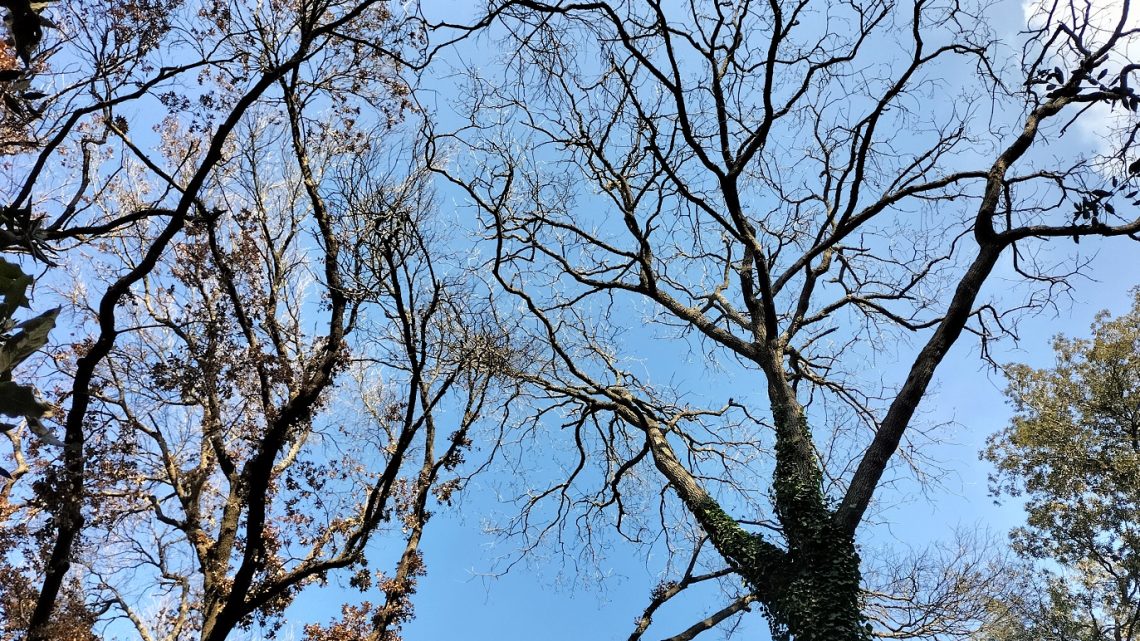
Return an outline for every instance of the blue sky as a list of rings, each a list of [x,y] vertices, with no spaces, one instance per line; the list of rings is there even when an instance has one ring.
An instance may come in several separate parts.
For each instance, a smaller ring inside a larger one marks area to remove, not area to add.
[[[428,570],[415,597],[417,617],[405,626],[404,638],[414,641],[461,638],[476,641],[527,639],[625,639],[647,602],[650,589],[663,578],[664,559],[614,541],[597,565],[575,566],[575,551],[565,556],[551,546],[542,547],[500,576],[502,558],[513,556],[518,541],[499,539],[485,531],[488,524],[513,512],[514,506],[497,495],[505,475],[492,473],[476,478],[454,510],[437,510],[421,544]],[[931,455],[952,471],[940,487],[924,495],[912,483],[904,482],[895,491],[885,492],[876,524],[866,526],[861,538],[867,546],[908,548],[948,539],[954,527],[988,527],[1000,534],[1022,519],[1015,504],[995,506],[986,491],[987,466],[976,457],[986,437],[1002,427],[1010,414],[1002,395],[1003,379],[982,365],[975,344],[964,337],[941,368],[933,390],[923,404],[928,423],[950,422]],[[1072,302],[1061,300],[1057,310],[1024,321],[1019,345],[1003,344],[995,356],[1001,361],[1020,361],[1043,367],[1050,362],[1049,338],[1059,332],[1082,335],[1099,309],[1121,314],[1129,304],[1128,289],[1136,284],[1135,246],[1124,239],[1107,242],[1087,242],[1078,248],[1064,240],[1053,244],[1058,256],[1080,251],[1098,254],[1090,272],[1098,281],[1077,281]],[[725,603],[717,589],[692,590],[658,612],[647,639],[671,636]],[[361,595],[337,588],[338,578],[328,590],[310,589],[297,600],[292,612],[304,613],[304,622],[335,618],[341,602]],[[454,56],[472,64],[489,63],[490,39],[465,44]],[[1004,2],[992,15],[1013,29],[1023,17],[1019,1]],[[443,216],[465,216],[463,198],[441,186]],[[746,616],[742,637],[765,639],[767,628],[760,614]],[[378,539],[372,568],[391,568],[391,542]],[[456,19],[471,8],[467,2],[432,2]],[[446,79],[428,78],[424,88],[439,91],[441,102],[454,86]],[[1008,265],[987,284],[990,292],[1003,292],[1008,285]],[[717,639],[719,633],[711,632],[702,638]]]
[[[613,575],[600,584],[578,576],[550,550],[544,559],[525,560],[501,578],[487,575],[509,541],[495,541],[482,527],[487,510],[510,511],[510,505],[497,505],[483,493],[491,481],[481,479],[469,492],[458,513],[438,512],[425,536],[423,547],[429,574],[421,580],[416,600],[417,619],[405,626],[405,639],[427,641],[456,638],[484,640],[543,638],[548,640],[625,639],[633,628],[633,619],[647,606],[649,590],[659,581],[659,559],[644,559],[635,554],[612,553],[606,567]],[[1019,506],[1011,501],[996,507],[986,488],[988,464],[977,459],[986,437],[1004,426],[1010,414],[1002,393],[1003,377],[983,367],[973,346],[961,342],[939,372],[936,391],[923,402],[931,421],[954,421],[934,456],[953,471],[942,490],[927,495],[894,491],[886,500],[894,505],[878,515],[884,523],[860,534],[866,543],[917,549],[936,541],[950,542],[953,528],[989,528],[1000,537],[1023,519]],[[1103,244],[1094,264],[1098,279],[1078,286],[1072,303],[1061,303],[1059,313],[1030,319],[1022,326],[1021,345],[1001,351],[1001,360],[1044,366],[1051,364],[1050,338],[1057,333],[1085,334],[1096,312],[1104,308],[1117,315],[1130,306],[1129,289],[1137,284],[1135,247],[1122,240]],[[726,603],[715,590],[693,591],[659,611],[647,639],[673,635]],[[741,638],[767,638],[766,624],[757,612],[746,616]],[[324,602],[327,595],[315,593],[308,596]],[[720,638],[716,631],[704,633],[710,639]]]
[[[491,515],[510,515],[512,504],[495,499],[497,480],[493,474],[475,480],[457,510],[437,512],[422,545],[428,568],[415,599],[417,618],[404,627],[404,638],[419,641],[461,637],[467,639],[624,639],[633,630],[633,621],[648,603],[649,590],[662,578],[662,560],[616,544],[597,569],[605,578],[595,577],[593,569],[576,572],[573,558],[548,547],[514,565],[507,574],[497,575],[500,558],[511,555],[515,541],[497,539],[485,530]],[[987,436],[1003,427],[1010,414],[1002,393],[1004,379],[981,362],[976,343],[964,336],[941,367],[932,390],[921,406],[929,424],[950,422],[927,452],[949,471],[940,486],[922,493],[913,482],[904,481],[898,488],[883,493],[875,524],[865,525],[860,536],[865,546],[903,551],[950,539],[955,528],[992,530],[1000,538],[1023,518],[1017,503],[994,504],[985,487],[988,465],[977,458]],[[1095,256],[1089,280],[1076,280],[1071,300],[1059,300],[1057,308],[1024,320],[1019,329],[1020,343],[1004,342],[994,354],[998,361],[1047,366],[1051,361],[1050,338],[1057,333],[1083,335],[1099,309],[1122,314],[1130,303],[1128,290],[1135,285],[1135,245],[1120,239],[1074,246],[1069,241],[1055,242],[1049,251],[1056,256]],[[647,639],[672,635],[727,603],[716,588],[690,591],[658,612]],[[1011,35],[1024,20],[1022,4],[1015,1],[1002,3],[991,15]],[[305,595],[295,608],[334,607],[340,603],[338,595],[316,592]],[[767,638],[766,624],[758,613],[745,615],[741,638]],[[1006,263],[987,285],[988,291],[1002,293],[1009,289],[1012,271]],[[476,65],[485,60],[487,39],[461,52],[463,61]],[[461,197],[442,198],[447,205],[462,206]],[[463,13],[464,3],[443,4]],[[427,80],[426,89],[434,89],[437,81]],[[718,632],[708,632],[704,638],[719,638]]]

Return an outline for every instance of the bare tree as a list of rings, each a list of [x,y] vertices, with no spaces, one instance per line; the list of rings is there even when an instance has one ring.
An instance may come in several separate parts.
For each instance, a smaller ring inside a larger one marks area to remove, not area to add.
[[[884,549],[879,558],[865,559],[864,584],[864,610],[874,626],[876,636],[885,639],[979,639],[1004,622],[1005,614],[993,606],[1020,598],[1026,575],[1026,567],[1013,559],[1005,544],[986,530],[972,531],[960,528],[954,532],[952,540],[902,554],[896,549]]]
[[[325,582],[336,569],[355,569],[351,584],[366,591],[379,587],[385,597],[370,615],[368,639],[393,639],[411,612],[410,596],[425,565],[418,547],[433,504],[448,504],[460,481],[450,473],[462,462],[472,424],[482,415],[495,372],[496,334],[463,281],[436,272],[449,256],[435,239],[434,207],[427,175],[382,141],[399,133],[375,133],[368,148],[341,149],[339,140],[311,140],[305,123],[258,118],[239,126],[234,152],[211,181],[208,193],[235,215],[197,220],[145,276],[120,310],[118,339],[95,373],[88,420],[95,426],[85,442],[85,526],[71,553],[96,623],[120,617],[132,623],[140,639],[225,638],[237,628],[259,623],[272,632],[295,595],[306,586]],[[40,526],[50,511],[34,509],[65,500],[49,461],[33,456],[34,466],[48,477],[24,505],[18,521]],[[115,265],[132,262],[147,235],[138,232],[103,241],[99,274],[113,279]],[[366,568],[365,548],[378,534],[403,541],[392,576]],[[63,377],[90,346],[89,340],[55,355]],[[442,425],[435,416],[442,406],[459,412]],[[353,387],[333,390],[337,379],[356,381]],[[323,638],[315,621],[307,630],[312,638]],[[303,414],[294,404],[309,397]],[[60,635],[59,616],[49,628]],[[93,324],[99,310],[86,310]]]
[[[4,608],[13,631],[31,640],[74,637],[109,619],[126,618],[142,638],[222,638],[252,621],[273,622],[299,589],[343,568],[360,568],[369,539],[399,515],[402,552],[370,628],[371,638],[393,638],[410,611],[409,597],[423,568],[418,543],[433,501],[447,501],[457,482],[446,477],[459,462],[487,394],[497,338],[459,284],[434,271],[445,256],[431,240],[431,203],[423,172],[384,144],[411,106],[405,70],[423,55],[416,20],[385,2],[188,3],[126,0],[107,3],[5,3],[14,48],[0,62],[4,172],[0,248],[59,268],[41,282],[59,288],[65,272],[80,272],[68,317],[92,331],[47,361],[62,450],[13,435],[17,485],[4,488],[4,536],[24,546],[23,565],[4,565]],[[334,382],[352,370],[362,379],[356,412],[331,413]],[[437,425],[434,414],[442,402],[466,408],[450,425]],[[376,452],[338,451],[347,437],[374,444]],[[383,152],[405,164],[381,176]],[[352,581],[364,590],[376,586],[364,572]]]
[[[417,552],[430,496],[451,493],[440,476],[461,461],[469,427],[480,415],[489,373],[473,355],[479,319],[450,284],[435,275],[427,238],[431,205],[420,171],[388,185],[362,173],[370,163],[349,158],[343,176],[320,177],[303,168],[282,173],[272,146],[282,143],[322,167],[337,167],[337,155],[309,141],[294,148],[287,129],[256,125],[219,184],[219,199],[239,215],[228,221],[211,220],[190,231],[145,279],[125,310],[123,333],[100,371],[92,411],[107,427],[88,440],[87,464],[93,467],[86,508],[91,514],[79,556],[103,601],[135,625],[142,639],[178,639],[192,633],[217,640],[253,620],[272,623],[302,587],[326,580],[331,570],[358,567],[354,583],[365,590],[374,584],[363,564],[365,547],[385,522],[401,524],[406,542],[397,570],[386,586],[382,629],[392,634],[410,609],[406,598],[423,563]],[[330,320],[340,318],[339,340],[309,329],[323,300]],[[433,414],[441,404],[466,406],[456,425],[442,433]],[[351,371],[359,389],[334,393],[331,384],[338,371]],[[289,406],[307,393],[315,397],[303,417],[289,414]],[[330,372],[318,391],[307,391],[324,367]],[[308,185],[341,184],[327,194]],[[335,248],[344,247],[345,256],[328,265]],[[128,261],[134,242],[127,240],[120,254]],[[313,237],[322,251],[314,256]]]
[[[1020,62],[990,28],[982,6],[926,0],[903,3],[723,2],[719,3],[496,1],[475,25],[437,24],[439,32],[469,34],[490,27],[506,53],[498,66],[472,68],[467,89],[456,102],[467,124],[433,138],[433,166],[468,193],[496,247],[490,269],[535,321],[525,339],[545,343],[550,356],[515,373],[531,385],[533,433],[556,421],[569,430],[565,477],[525,494],[516,532],[560,537],[568,523],[588,537],[603,520],[634,541],[669,537],[678,510],[694,520],[767,616],[775,638],[804,641],[869,638],[880,619],[864,607],[856,533],[891,465],[922,430],[915,414],[940,364],[964,332],[979,337],[984,355],[992,339],[1009,334],[1019,314],[1050,305],[1088,264],[1058,268],[1043,252],[1052,242],[1138,234],[1135,193],[1140,168],[1131,151],[1137,128],[1136,65],[1123,56],[1139,25],[1128,2],[1106,5],[1058,0],[1039,3],[1021,40]],[[1071,144],[1073,123],[1096,123],[1114,141],[1108,153]],[[982,291],[998,272],[1019,281],[1023,295]],[[645,521],[656,494],[664,530]]]

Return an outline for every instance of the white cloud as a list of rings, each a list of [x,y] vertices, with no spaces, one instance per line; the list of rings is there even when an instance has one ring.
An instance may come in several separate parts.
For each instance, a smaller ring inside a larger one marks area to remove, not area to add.
[[[1124,30],[1140,29],[1140,10],[1134,7],[1125,14],[1126,6],[1124,0],[1092,0],[1086,4],[1086,0],[1026,0],[1021,3],[1026,26],[1032,29],[1044,27],[1048,16],[1047,10],[1053,8],[1051,32],[1060,24],[1073,27],[1085,22],[1084,10],[1088,7],[1087,28],[1085,35],[1085,45],[1090,48],[1102,46],[1124,19]],[[1109,155],[1119,150],[1121,133],[1130,124],[1134,124],[1139,116],[1118,106],[1113,109],[1106,105],[1097,105],[1075,125],[1074,132],[1101,154]],[[1126,38],[1114,48],[1103,68],[1109,69],[1109,79],[1124,65],[1140,60],[1140,37],[1135,34]],[[1072,68],[1076,56],[1067,51],[1054,52],[1058,63],[1066,60]],[[1140,85],[1134,73],[1132,86]],[[1074,10],[1079,13],[1074,17]]]

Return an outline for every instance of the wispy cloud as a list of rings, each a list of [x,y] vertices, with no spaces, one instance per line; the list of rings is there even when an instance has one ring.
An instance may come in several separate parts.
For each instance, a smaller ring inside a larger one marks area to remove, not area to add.
[[[1031,29],[1047,28],[1051,33],[1061,25],[1076,29],[1084,26],[1084,43],[1090,48],[1103,45],[1123,23],[1123,31],[1140,29],[1140,7],[1127,7],[1124,0],[1023,0],[1022,8],[1026,25]],[[1122,132],[1140,116],[1121,107],[1099,104],[1092,108],[1074,127],[1074,132],[1101,154],[1112,155],[1120,150]],[[1134,34],[1127,37],[1112,50],[1104,67],[1113,75],[1125,64],[1140,61],[1140,36]],[[1067,62],[1070,69],[1074,66],[1075,54],[1068,49],[1052,52],[1058,63]]]

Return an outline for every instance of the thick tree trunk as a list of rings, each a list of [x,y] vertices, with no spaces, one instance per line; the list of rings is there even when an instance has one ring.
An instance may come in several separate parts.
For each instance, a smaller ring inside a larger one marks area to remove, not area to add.
[[[778,588],[760,599],[767,611],[774,640],[793,639],[797,641],[866,641],[871,637],[859,604],[860,588],[859,559],[853,543],[848,536],[829,525],[816,533],[812,541],[800,541],[795,552],[789,553],[787,566],[778,580]]]
[[[827,505],[822,489],[820,469],[811,452],[804,412],[794,398],[778,393],[774,405],[777,426],[777,462],[774,484],[776,511],[784,531],[787,550],[783,549],[746,530],[720,506],[678,460],[661,427],[649,417],[626,408],[622,413],[628,420],[644,426],[656,466],[663,473],[728,563],[743,577],[766,612],[776,641],[868,641],[870,634],[860,607],[861,582],[860,563],[852,535],[841,528]]]
[[[759,597],[767,608],[774,638],[801,641],[864,641],[870,637],[860,606],[860,562],[851,533],[845,533],[837,524],[822,489],[822,472],[811,445],[811,433],[804,411],[779,371],[769,372],[769,391],[776,428],[776,463],[773,482],[773,496],[777,518],[781,524],[788,549],[784,567],[772,591]],[[778,367],[779,359],[771,364]]]

